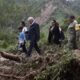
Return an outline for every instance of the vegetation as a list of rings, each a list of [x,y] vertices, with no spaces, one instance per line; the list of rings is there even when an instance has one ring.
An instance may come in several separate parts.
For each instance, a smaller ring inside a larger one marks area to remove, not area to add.
[[[1,71],[1,66],[7,66],[11,68],[8,72],[8,70],[5,72],[4,70],[4,74],[6,74],[7,72],[8,79],[6,77],[6,80],[14,80],[13,78],[16,78],[16,77],[11,75],[13,77],[11,78],[10,76],[11,73],[12,74],[20,77],[23,78],[20,76],[24,76],[27,75],[21,80],[26,80],[28,79],[24,79],[28,77],[29,80],[69,80],[64,77],[62,77],[63,75],[66,76],[68,69],[71,70],[73,69],[67,65],[70,65],[72,61],[74,62],[77,60],[73,60],[76,58],[73,55],[74,52],[73,51],[69,51],[67,47],[66,46],[66,40],[64,41],[61,48],[53,44],[54,45],[50,45],[47,43],[48,31],[50,24],[51,26],[51,21],[52,19],[56,19],[60,24],[60,25],[65,32],[67,29],[67,19],[69,15],[74,15],[76,16],[79,23],[80,23],[80,18],[79,14],[80,12],[80,8],[79,3],[80,5],[80,0],[76,0],[72,2],[70,1],[67,2],[66,0],[50,0],[54,6],[54,7],[56,6],[57,7],[55,11],[50,15],[50,17],[47,22],[41,25],[40,24],[41,32],[41,40],[39,41],[39,45],[43,51],[45,53],[42,56],[42,57],[35,56],[34,53],[30,59],[25,59],[22,54],[22,56],[23,62],[18,64],[16,62],[10,61],[2,62],[0,65],[0,73]],[[25,20],[27,26],[27,21],[26,21],[29,16],[32,16],[36,18],[40,16],[41,14],[41,10],[43,9],[44,11],[45,7],[45,4],[49,2],[49,0],[0,0],[0,35],[0,51],[5,51],[9,53],[17,53],[17,44],[18,44],[17,40],[18,32],[17,27],[19,26],[20,22],[20,21]],[[78,74],[74,77],[74,80],[79,80],[80,80],[80,78],[78,79],[76,77],[79,73],[76,72],[78,70],[74,71]],[[4,76],[2,77],[0,77],[0,80],[5,80],[4,78],[6,75],[2,75]],[[75,67],[75,64],[71,64]],[[70,74],[72,74],[74,75],[74,72]],[[79,63],[79,62],[80,61],[76,62]],[[28,73],[32,72],[31,73],[31,74]],[[15,80],[19,80],[17,79],[15,79]],[[12,66],[13,64],[13,68]],[[78,64],[77,66],[79,66]],[[70,71],[68,72],[70,73]],[[79,70],[79,67],[78,68]],[[20,78],[19,79],[20,80]]]
[[[0,38],[1,42],[3,40],[5,40],[4,37],[6,38],[7,41],[11,42],[12,40],[15,41],[12,39],[16,39],[14,38],[16,37],[12,38],[16,33],[17,31],[17,27],[18,27],[21,20],[27,20],[27,17],[30,16],[38,17],[40,15],[41,9],[43,9],[45,7],[44,4],[49,2],[47,1],[49,0],[39,0],[41,1],[37,0],[12,0],[14,1],[8,0],[0,0],[0,11],[1,9],[0,16],[0,29],[1,27],[0,32]],[[52,19],[54,18],[58,20],[63,27],[66,27],[63,25],[66,25],[62,22],[64,22],[64,18],[65,18],[74,13],[75,13],[74,15],[78,16],[80,11],[79,10],[79,5],[80,1],[78,0],[74,2],[70,3],[72,2],[67,2],[63,0],[62,1],[58,0],[53,0],[53,5],[56,6],[57,6],[57,8],[55,12],[53,12],[53,14],[51,16],[50,20],[49,19],[48,24],[44,24],[43,27],[43,29],[47,28],[45,32],[48,31],[48,25],[50,25],[50,21]],[[8,30],[10,33],[10,35],[8,33],[7,35]],[[5,29],[7,31],[4,31]],[[13,36],[11,36],[12,35],[13,33]],[[2,32],[6,32],[4,33]],[[72,4],[74,5],[71,5]]]

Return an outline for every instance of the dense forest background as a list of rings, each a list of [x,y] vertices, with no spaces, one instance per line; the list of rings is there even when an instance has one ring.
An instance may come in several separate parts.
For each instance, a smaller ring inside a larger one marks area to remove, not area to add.
[[[41,30],[41,38],[43,41],[45,43],[47,39],[47,35],[49,35],[44,33],[48,32],[48,29],[50,25],[50,21],[53,19],[55,19],[60,23],[60,27],[61,26],[65,29],[67,28],[66,23],[66,19],[71,15],[75,15],[77,17],[78,21],[80,20],[79,16],[80,10],[80,5],[79,7],[80,1],[80,0],[67,0],[69,1],[65,0],[0,0],[0,48],[1,50],[5,49],[10,50],[14,48],[12,47],[16,44],[17,46],[17,40],[16,38],[18,34],[17,27],[19,26],[20,22],[20,21],[25,20],[27,25],[27,18],[30,16],[32,16],[38,20],[39,22],[42,21],[41,26],[40,24]],[[42,15],[43,19],[39,20],[38,18]],[[51,8],[51,4],[52,6],[54,9]],[[50,14],[45,14],[48,13]]]

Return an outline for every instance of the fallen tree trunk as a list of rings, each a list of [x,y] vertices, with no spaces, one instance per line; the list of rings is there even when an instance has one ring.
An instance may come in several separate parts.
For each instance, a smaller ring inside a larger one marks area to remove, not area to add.
[[[9,54],[5,52],[0,52],[1,56],[7,59],[9,59],[14,61],[21,62],[21,58],[19,56],[11,54]]]

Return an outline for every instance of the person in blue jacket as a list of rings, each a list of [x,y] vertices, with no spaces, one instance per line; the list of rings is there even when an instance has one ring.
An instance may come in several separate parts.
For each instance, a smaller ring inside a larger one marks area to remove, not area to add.
[[[27,50],[25,44],[26,44],[26,40],[25,33],[22,31],[23,27],[21,25],[18,29],[20,33],[19,32],[18,42],[19,46],[18,44],[18,49],[21,50],[27,55]]]
[[[28,22],[30,26],[28,33],[29,38],[30,42],[30,44],[28,52],[28,56],[30,56],[32,52],[32,49],[35,48],[38,53],[41,54],[41,50],[39,49],[38,44],[37,44],[40,38],[40,31],[39,24],[35,22],[35,21],[33,17],[29,17],[28,20]]]

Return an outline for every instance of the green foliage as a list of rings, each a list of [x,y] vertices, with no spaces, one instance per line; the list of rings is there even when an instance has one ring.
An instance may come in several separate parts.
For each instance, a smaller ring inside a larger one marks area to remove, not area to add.
[[[18,46],[16,45],[10,45],[12,46],[8,46],[5,51],[13,53],[17,53],[18,51]]]
[[[1,9],[0,16],[0,48],[5,48],[5,49],[12,45],[15,46],[13,45],[17,44],[17,42],[16,38],[18,34],[16,33],[17,31],[17,29],[16,31],[17,27],[19,24],[21,20],[26,20],[28,16],[31,16],[36,17],[40,15],[41,9],[45,8],[44,4],[48,2],[47,0],[0,0],[0,11]],[[76,16],[78,14],[75,11],[77,10],[73,7],[77,6],[75,7],[79,8],[78,4],[79,1],[76,1],[73,6],[72,6],[68,4],[72,4],[70,3],[66,4],[66,2],[62,0],[63,1],[57,0],[53,0],[53,5],[57,6],[57,8],[55,12],[54,11],[51,17],[47,23],[43,25],[42,24],[41,31],[41,39],[39,43],[40,45],[43,44],[47,43],[48,31],[48,30],[50,26],[50,21],[54,18],[59,21],[61,27],[65,30],[67,29],[67,24],[65,19],[63,19],[73,13],[75,13]],[[78,20],[79,21],[80,21],[79,17]],[[73,10],[71,9],[74,8]]]
[[[3,26],[8,27],[16,28],[19,24],[21,20],[26,20],[28,16],[34,16],[35,17],[39,15],[42,7],[43,7],[43,5],[45,1],[41,0],[41,1],[32,0],[31,1],[29,0],[28,0],[24,1],[26,0],[21,0],[21,2],[14,0],[13,1],[9,0],[0,0],[0,11],[1,9],[0,16],[0,27],[5,27]]]
[[[13,31],[9,29],[4,30],[6,29],[4,27],[1,31],[0,29],[0,48],[4,48],[5,49],[9,47],[11,45],[15,45],[17,40],[16,39],[16,33]]]
[[[7,48],[8,46],[8,44],[4,41],[0,41],[0,47],[3,48]]]
[[[40,46],[47,43],[47,38],[44,32],[41,32],[41,34],[39,44]]]
[[[63,69],[63,68],[65,65],[65,64],[69,63],[69,61],[73,59],[73,57],[71,53],[73,52],[67,52],[66,56],[65,53],[61,58],[61,60],[60,58],[57,64],[53,64],[52,66],[47,65],[49,66],[46,66],[46,69],[42,71],[39,75],[36,76],[34,80],[60,80],[60,74]]]
[[[68,25],[68,19],[64,19],[63,21],[62,19],[62,23],[61,28],[65,31],[67,31]]]
[[[79,24],[80,24],[80,17],[77,18],[79,19],[77,19]]]

